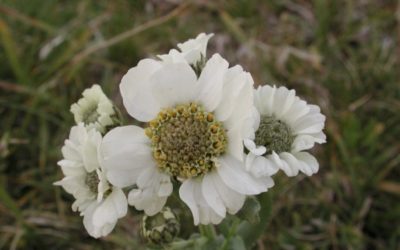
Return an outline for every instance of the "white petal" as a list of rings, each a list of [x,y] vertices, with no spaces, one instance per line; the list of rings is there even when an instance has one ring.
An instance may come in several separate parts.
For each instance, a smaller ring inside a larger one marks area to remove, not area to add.
[[[114,185],[118,187],[124,187],[135,184],[138,176],[142,173],[143,170],[149,167],[156,166],[152,156],[150,147],[147,145],[150,143],[147,137],[146,137],[142,128],[135,126],[126,126],[124,127],[118,127],[107,133],[103,139],[102,146],[102,151],[104,158],[103,164],[107,171],[108,180]]]
[[[240,125],[238,127],[228,130],[226,134],[228,138],[227,152],[231,155],[235,157],[237,159],[241,161],[243,158],[243,148],[244,150],[243,143],[243,136]]]
[[[252,122],[252,127],[254,130],[254,132],[258,130],[260,124],[261,116],[256,107],[254,106],[252,109],[252,114],[251,118],[253,123]]]
[[[214,34],[209,34],[201,33],[194,39],[190,39],[184,43],[180,43],[177,45],[182,52],[188,62],[188,63],[193,64],[201,58],[201,54],[205,59],[206,55],[206,50],[208,41],[213,35]]]
[[[89,234],[90,235],[95,238],[97,238],[105,236],[109,234],[113,229],[114,228],[117,221],[116,221],[112,223],[106,223],[101,226],[95,226],[93,217],[95,212],[97,208],[97,204],[94,202],[84,211],[83,215],[84,217],[83,221],[85,228]]]
[[[266,176],[271,176],[275,174],[279,169],[279,167],[272,161],[262,156],[258,156],[251,153],[250,152],[246,158],[246,167],[253,175],[254,176],[258,178]]]
[[[245,139],[244,142],[244,144],[249,151],[255,155],[257,155],[261,156],[261,155],[265,154],[266,150],[267,149],[263,146],[261,146],[257,147],[254,142],[253,140]]]
[[[98,168],[100,168],[100,163],[101,157],[98,153],[98,148],[100,144],[101,146],[101,135],[97,130],[93,129],[89,131],[88,136],[88,140],[82,145],[81,146],[81,151],[83,162],[83,164],[87,172],[91,172]]]
[[[306,102],[298,97],[296,95],[294,104],[292,105],[286,113],[284,117],[284,122],[285,120],[288,124],[292,124],[294,123],[299,119],[308,113],[310,109]]]
[[[234,214],[238,212],[242,207],[244,203],[246,196],[235,191],[229,188],[223,181],[218,174],[212,174],[211,177],[213,183],[215,188],[219,195],[219,197],[223,202],[227,210],[230,214]]]
[[[129,204],[135,206],[136,209],[140,210],[144,210],[146,214],[151,216],[157,213],[162,209],[165,204],[168,197],[172,192],[173,187],[169,176],[165,174],[160,172],[157,167],[152,167],[144,170],[139,177],[137,182],[138,188],[131,191],[128,196],[128,200]]]
[[[299,170],[301,171],[307,175],[309,175],[309,176],[318,172],[319,168],[319,166],[318,162],[314,156],[307,152],[300,152],[292,154],[297,158],[297,159],[303,162],[303,168]]]
[[[150,188],[142,190],[140,189],[133,189],[129,192],[128,197],[128,203],[133,206],[135,206],[136,209],[140,210],[144,210],[144,211],[147,215],[152,216],[156,214],[161,211],[161,210],[164,206],[167,200],[167,197],[163,196],[164,197],[157,196]]]
[[[166,197],[170,195],[173,191],[173,186],[170,179],[170,176],[169,176],[165,174],[160,174],[159,182],[160,186],[157,195],[161,197]]]
[[[82,159],[81,155],[77,146],[69,140],[65,140],[65,144],[61,149],[63,157],[66,159],[81,162],[82,160]]]
[[[99,205],[94,212],[93,217],[93,223],[95,227],[101,227],[107,224],[115,224],[118,219],[125,216],[127,212],[127,208],[128,206],[126,197],[122,190],[118,188],[114,188],[114,190],[107,197],[103,202],[99,204]]]
[[[211,224],[209,223],[217,224],[221,222],[224,217],[219,215],[209,206],[204,197],[202,191],[202,187],[200,179],[186,179],[182,184],[179,190],[180,197],[189,207],[192,213],[195,225],[202,224]]]
[[[284,152],[279,154],[279,157],[274,151],[272,157],[269,159],[273,160],[276,163],[278,167],[284,171],[286,175],[291,177],[294,176],[298,175],[299,169],[296,165],[295,159],[294,158],[290,153]]]
[[[235,106],[241,91],[246,82],[246,76],[241,66],[237,65],[228,69],[224,77],[224,84],[222,92],[222,97],[221,101],[215,111],[216,116],[219,121],[224,121],[229,118],[234,110]]]
[[[194,187],[195,189],[194,183],[195,182],[190,179],[188,179],[183,182],[179,190],[179,194],[182,201],[186,203],[190,209],[191,210],[195,225],[198,225],[200,220],[199,219],[199,211],[196,200],[195,201],[194,194]]]
[[[294,176],[298,175],[299,169],[303,168],[301,167],[302,163],[297,160],[292,154],[287,152],[282,152],[284,153],[280,153],[279,156],[281,160],[281,164],[280,166],[287,176]]]
[[[244,81],[243,86],[240,91],[240,93],[236,98],[234,106],[234,110],[230,116],[224,123],[225,128],[229,129],[238,127],[241,129],[247,129],[243,125],[249,118],[253,116],[252,110],[253,108],[253,79],[249,73],[245,72],[244,75],[246,80]],[[244,135],[247,131],[243,131]]]
[[[64,159],[56,163],[62,168],[62,170],[64,175],[67,176],[77,176],[86,174],[86,172],[81,162],[72,161],[70,160]]]
[[[86,190],[86,186],[84,182],[85,178],[85,175],[81,175],[83,176],[67,176],[65,177],[61,180],[54,183],[54,185],[61,186],[65,189],[65,191],[73,195],[79,193],[81,193],[85,188]]]
[[[272,115],[274,99],[274,95],[277,88],[266,85],[264,86],[260,86],[255,90],[254,97],[254,104],[261,115]]]
[[[163,67],[155,73],[152,76],[150,80],[151,89],[154,95],[161,107],[173,107],[179,104],[184,104],[194,100],[196,88],[197,77],[195,73],[191,67],[186,63],[177,63],[173,64],[168,64]]]
[[[295,99],[295,91],[293,90],[289,90],[285,87],[279,87],[275,92],[273,108],[274,108],[274,112],[277,118],[279,119],[286,114],[286,113],[289,109],[293,103]]]
[[[296,122],[292,127],[294,128],[294,132],[297,134],[308,133],[316,133],[320,132],[323,128],[324,126],[325,118],[322,114],[318,113],[319,114],[307,115],[296,121]]]
[[[85,141],[87,137],[87,132],[85,128],[83,123],[79,123],[78,125],[72,127],[70,131],[69,138],[69,139],[74,145],[78,145]]]
[[[160,55],[158,55],[159,58],[166,63],[171,63],[186,62],[184,55],[175,49],[171,49],[168,54]]]
[[[199,78],[197,88],[198,86],[198,94],[197,98],[204,106],[208,112],[212,112],[217,106],[220,102],[222,97],[222,91],[224,84],[224,77],[229,66],[228,62],[224,59],[218,54],[214,54],[207,62]]]
[[[326,135],[321,131],[322,132],[308,134],[313,137],[314,137],[316,143],[326,143]]]
[[[160,170],[156,167],[147,167],[141,174],[138,179],[137,184],[140,189],[144,189],[148,188],[153,190],[154,194],[161,197],[165,196],[169,196],[172,192],[173,187],[171,182],[170,180],[170,176],[164,173],[160,172]]]
[[[298,152],[300,151],[309,149],[313,147],[316,141],[315,137],[312,136],[307,134],[303,134],[305,135],[297,135],[295,139],[292,146],[292,152]]]
[[[150,59],[145,59],[140,61],[136,67],[130,69],[124,76],[121,81],[120,86],[120,90],[124,105],[130,115],[140,121],[146,122],[152,120],[158,113],[160,109],[160,105],[157,101],[152,94],[151,85],[149,82],[150,77],[161,67],[161,63],[157,61]]]
[[[267,188],[259,181],[253,177],[247,172],[246,172],[244,164],[231,156],[228,156],[220,158],[220,165],[217,169],[219,175],[226,185],[238,193],[252,195],[258,194],[267,190]]]
[[[84,216],[83,221],[84,226],[87,231],[92,237],[97,238],[101,237],[101,234],[97,231],[99,230],[95,230],[95,228],[93,224],[93,215],[94,211],[97,206],[97,204],[93,202],[84,212]]]
[[[205,199],[209,206],[218,214],[223,217],[225,217],[226,213],[226,209],[221,197],[218,191],[216,186],[214,186],[213,176],[218,174],[214,173],[208,173],[203,177],[201,188],[202,186],[202,192]],[[217,185],[225,185],[223,182],[221,183],[217,183]]]

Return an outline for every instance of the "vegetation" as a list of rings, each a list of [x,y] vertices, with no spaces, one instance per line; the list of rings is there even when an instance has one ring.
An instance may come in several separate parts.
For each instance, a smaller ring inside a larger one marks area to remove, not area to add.
[[[61,157],[60,148],[74,121],[68,107],[80,97],[82,90],[96,83],[101,84],[109,96],[122,108],[118,87],[122,75],[142,58],[153,57],[202,32],[213,32],[217,35],[210,42],[210,49],[223,55],[233,64],[240,64],[252,74],[257,84],[286,85],[310,102],[320,105],[327,118],[326,131],[329,141],[314,151],[320,163],[320,172],[310,178],[276,176],[276,187],[269,192],[272,202],[271,217],[265,232],[258,242],[256,249],[400,249],[400,125],[400,3],[394,0],[282,1],[242,0],[227,1],[121,0],[110,1],[78,0],[62,1],[40,0],[1,0],[0,5],[0,249],[146,249],[139,236],[140,213],[132,208],[110,236],[100,240],[91,239],[83,228],[81,217],[71,211],[72,197],[51,183],[61,178],[61,172],[56,163]]]

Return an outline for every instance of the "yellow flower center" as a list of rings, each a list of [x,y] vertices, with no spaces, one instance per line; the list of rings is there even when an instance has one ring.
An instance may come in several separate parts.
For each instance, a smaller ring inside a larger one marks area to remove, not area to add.
[[[216,121],[213,113],[205,111],[200,105],[193,103],[183,105],[179,105],[173,108],[169,108],[161,111],[154,120],[150,121],[145,131],[147,136],[151,139],[152,143],[153,156],[161,170],[173,176],[183,178],[190,178],[203,175],[215,168],[215,159],[225,152],[227,144],[227,138],[225,130],[221,122]]]

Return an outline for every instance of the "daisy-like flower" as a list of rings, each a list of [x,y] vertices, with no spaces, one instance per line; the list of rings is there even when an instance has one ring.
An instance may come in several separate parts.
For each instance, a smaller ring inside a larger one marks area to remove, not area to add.
[[[272,87],[267,85],[258,88],[255,92],[254,97],[254,103],[258,112],[253,112],[254,130],[255,132],[250,139],[245,139],[245,145],[249,152],[246,158],[246,167],[256,176],[269,176],[275,173],[280,169],[284,171],[287,176],[296,176],[300,171],[309,176],[317,172],[320,167],[315,157],[304,151],[311,148],[317,143],[321,144],[326,142],[326,135],[322,132],[325,122],[325,116],[321,114],[318,106],[308,104],[295,95],[295,91],[282,87]]]
[[[114,125],[116,113],[112,103],[103,92],[99,85],[95,84],[90,88],[86,89],[82,94],[84,96],[71,106],[70,111],[73,113],[75,121],[77,124],[82,122],[89,129],[94,128],[103,133],[106,131],[107,126]]]
[[[65,142],[62,151],[64,159],[58,162],[65,176],[65,178],[53,184],[61,186],[76,199],[72,206],[73,211],[79,211],[83,217],[83,222],[86,229],[91,236],[96,238],[108,235],[114,228],[118,219],[126,215],[128,206],[126,196],[120,188],[112,186],[107,180],[106,175],[106,171],[102,166],[100,148],[102,140],[101,134],[96,129],[87,130],[81,122],[76,126],[72,127],[69,138]]]
[[[166,62],[180,62],[185,61],[190,64],[195,71],[198,76],[201,72],[201,71],[204,66],[206,57],[206,53],[208,41],[214,34],[209,34],[201,33],[194,39],[190,39],[184,43],[180,43],[177,45],[181,52],[175,49],[171,49],[168,54],[157,56],[161,59]]]
[[[140,121],[148,123],[146,130],[136,126],[116,127],[105,135],[102,145],[105,166],[108,170],[107,177],[112,184],[121,188],[135,185],[128,195],[128,203],[151,216],[160,211],[173,190],[172,180],[180,184],[179,193],[180,197],[189,207],[193,215],[195,225],[199,224],[220,223],[227,213],[234,214],[242,207],[246,196],[264,192],[273,185],[272,178],[262,181],[253,177],[245,169],[243,150],[243,140],[246,136],[245,130],[250,111],[253,106],[253,81],[250,75],[239,66],[229,68],[227,63],[220,55],[215,54],[206,63],[198,78],[188,61],[169,62],[146,59],[142,60],[122,78],[120,89],[124,105],[130,115]]]

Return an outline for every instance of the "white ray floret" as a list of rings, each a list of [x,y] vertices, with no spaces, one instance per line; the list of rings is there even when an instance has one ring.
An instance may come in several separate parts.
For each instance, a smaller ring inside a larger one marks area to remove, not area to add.
[[[72,206],[73,211],[79,211],[83,217],[83,222],[86,229],[91,236],[96,238],[108,235],[112,231],[116,224],[118,219],[124,216],[127,212],[127,200],[125,195],[121,189],[112,185],[107,181],[106,172],[101,163],[102,159],[100,148],[102,140],[101,134],[96,129],[87,130],[84,126],[82,122],[71,128],[70,135],[62,149],[64,159],[58,162],[63,172],[65,177],[54,184],[63,187],[66,191],[74,196],[75,200]]]
[[[326,137],[322,130],[325,124],[325,116],[321,114],[319,106],[308,104],[295,95],[295,91],[282,87],[278,87],[265,85],[255,90],[254,97],[254,104],[258,112],[253,114],[253,125],[254,133],[249,139],[245,139],[245,145],[249,152],[246,158],[246,165],[247,169],[257,176],[261,176],[274,174],[280,169],[284,171],[287,176],[294,176],[301,172],[309,176],[316,173],[319,169],[319,165],[316,159],[309,153],[304,151],[312,148],[316,143],[320,144],[326,142]]]

